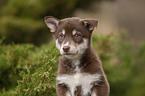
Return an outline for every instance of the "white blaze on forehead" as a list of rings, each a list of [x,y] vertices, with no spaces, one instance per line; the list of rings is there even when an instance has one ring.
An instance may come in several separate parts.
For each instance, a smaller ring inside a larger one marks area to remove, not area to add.
[[[77,31],[75,30],[73,30],[72,33],[72,35],[75,35]]]
[[[57,77],[57,80],[59,84],[62,83],[66,84],[69,88],[71,96],[75,96],[75,94],[74,93],[77,86],[81,86],[82,88],[81,89],[81,93],[83,96],[89,94],[87,93],[91,93],[91,88],[93,87],[92,83],[94,82],[98,82],[101,81],[101,75],[99,74],[93,74],[81,73],[77,73],[73,75],[61,75]]]
[[[68,40],[67,42],[62,44],[62,46],[70,46],[68,45],[70,44]]]

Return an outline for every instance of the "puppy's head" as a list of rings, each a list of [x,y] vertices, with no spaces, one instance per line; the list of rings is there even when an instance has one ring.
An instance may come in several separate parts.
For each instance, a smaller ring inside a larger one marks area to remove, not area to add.
[[[97,26],[98,22],[97,20],[89,19],[82,19],[74,17],[72,18],[68,18],[60,20],[51,16],[46,16],[45,18],[45,22],[47,26],[54,35],[56,42],[56,46],[60,51],[60,53],[66,57],[71,59],[76,58],[77,58],[84,53],[87,48],[89,48],[90,44],[90,40],[92,32],[96,26]]]

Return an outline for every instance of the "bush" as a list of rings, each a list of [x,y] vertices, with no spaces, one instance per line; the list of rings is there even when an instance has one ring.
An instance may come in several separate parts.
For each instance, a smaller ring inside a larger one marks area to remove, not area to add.
[[[54,43],[49,49],[45,49],[39,58],[38,62],[38,66],[39,66],[35,71],[35,72],[30,71],[26,72],[22,71],[20,75],[22,78],[22,80],[19,80],[18,83],[17,90],[18,88],[17,93],[18,96],[20,95],[35,96],[47,96],[49,93],[49,96],[56,96],[56,94],[55,87],[56,89],[55,83],[56,79],[55,81],[56,76],[57,68],[59,53],[57,49],[56,50]],[[31,68],[30,69],[31,71]]]
[[[6,88],[7,91],[7,89],[15,87],[17,84],[17,80],[20,79],[19,72],[19,71],[23,70],[27,70],[27,69],[30,64],[33,65],[32,62],[33,62],[32,60],[34,52],[36,52],[37,48],[32,45],[26,44],[20,45],[16,45],[12,44],[14,45],[0,45],[0,86],[1,84],[0,89],[5,88]]]
[[[37,95],[54,94],[51,96],[55,96],[53,95],[56,94],[55,89],[55,80],[57,69],[57,61],[59,56],[59,52],[55,47],[54,41],[53,44],[48,45],[51,47],[43,46],[40,49],[34,46],[29,44],[15,45],[16,44],[10,45],[1,45],[0,49],[0,62],[1,66],[0,67],[0,77],[1,75],[0,81],[1,85],[0,92],[2,92],[0,95],[5,96],[10,95],[14,96],[13,95]],[[18,85],[16,88],[17,82],[18,79]],[[12,88],[16,90],[11,90]],[[9,89],[10,89],[8,92],[6,91]]]
[[[124,35],[122,34],[119,36],[115,36],[115,39],[113,34],[108,34],[110,35],[94,36],[93,39],[93,44],[103,63],[103,66],[106,74],[108,78],[110,84],[110,88],[111,92],[110,96],[144,96],[145,94],[145,92],[142,90],[145,90],[145,82],[144,84],[145,79],[145,75],[141,74],[145,72],[144,67],[145,69],[145,43],[141,44],[141,46],[139,46],[135,48],[134,47],[130,42],[124,41]]]
[[[142,44],[142,45],[135,49],[131,43],[123,41],[123,37],[117,36],[112,35],[114,34],[111,34],[107,35],[101,35],[93,36],[93,45],[100,57],[103,63],[103,67],[108,79],[109,83],[110,83],[111,91],[110,96],[128,96],[132,95],[135,96],[139,95],[140,96],[144,96],[145,94],[144,90],[145,88],[145,76],[143,73],[145,72],[144,67],[145,69],[145,43]],[[49,46],[43,46],[40,48],[30,45],[3,45],[1,46],[2,50],[1,52],[0,57],[4,56],[2,55],[1,54],[6,54],[4,58],[6,58],[16,56],[16,58],[18,58],[15,63],[16,66],[13,67],[13,69],[21,69],[20,75],[11,74],[19,78],[18,82],[18,86],[12,89],[8,90],[8,91],[3,88],[0,94],[0,95],[5,96],[9,95],[12,96],[16,95],[21,96],[25,95],[30,96],[41,96],[43,95],[56,96],[55,88],[56,88],[55,84],[55,80],[57,72],[57,68],[58,58],[60,56],[59,52],[55,47],[55,46],[54,42],[50,42]],[[10,66],[6,65],[8,61],[5,59],[1,59],[3,63],[3,65]],[[9,58],[9,62],[12,62],[15,60]],[[13,48],[18,50],[15,52],[14,53],[13,52]],[[24,50],[26,50],[27,54],[23,54]],[[17,52],[17,55],[7,54],[11,53],[16,54]],[[18,62],[21,57],[22,62]],[[9,63],[11,67],[14,63]],[[9,50],[8,52],[4,50]],[[17,66],[21,66],[22,67],[17,67]],[[7,80],[9,79],[5,79],[3,80]],[[6,68],[1,68],[4,69]]]
[[[54,16],[60,18],[71,16],[71,15],[76,8],[80,7],[80,6],[85,3],[79,3],[82,2],[87,2],[87,4],[95,0],[90,0],[89,2],[86,0],[44,0],[1,0],[0,3],[4,4],[1,6],[0,7],[0,22],[1,20],[0,27],[0,39],[1,37],[5,37],[5,38],[4,42],[7,44],[11,44],[12,42],[19,43],[32,43],[36,45],[40,45],[47,42],[51,36],[49,33],[47,28],[43,21],[44,17],[50,15],[50,16]]]
[[[13,42],[17,43],[15,44],[22,43],[32,43],[36,45],[40,45],[43,42],[44,43],[49,40],[50,37],[48,31],[47,33],[47,28],[45,26],[43,21],[35,20],[28,18],[18,18],[7,16],[3,17],[1,17],[0,20],[1,21],[0,26],[0,37],[4,37],[5,38],[4,43],[7,44],[11,44]]]

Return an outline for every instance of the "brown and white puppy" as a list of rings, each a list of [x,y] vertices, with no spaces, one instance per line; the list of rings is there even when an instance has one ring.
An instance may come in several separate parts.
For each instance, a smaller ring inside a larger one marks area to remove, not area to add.
[[[45,18],[45,22],[47,26],[53,34],[56,41],[56,47],[59,49],[62,56],[59,61],[58,70],[58,75],[56,79],[57,81],[57,86],[56,90],[58,96],[109,96],[109,85],[103,70],[102,67],[100,60],[96,54],[92,47],[91,40],[92,32],[96,26],[97,26],[98,22],[97,20],[89,19],[82,19],[74,17],[72,18],[68,18],[60,20],[51,16],[46,16]]]

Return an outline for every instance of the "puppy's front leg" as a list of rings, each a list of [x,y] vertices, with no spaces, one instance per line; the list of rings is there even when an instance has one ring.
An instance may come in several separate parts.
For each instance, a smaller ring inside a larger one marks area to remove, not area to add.
[[[109,96],[109,86],[105,83],[103,84],[102,84],[99,86],[94,87],[92,91],[92,95],[90,96]]]
[[[70,96],[68,89],[65,85],[58,85],[57,83],[56,88],[57,96]]]

